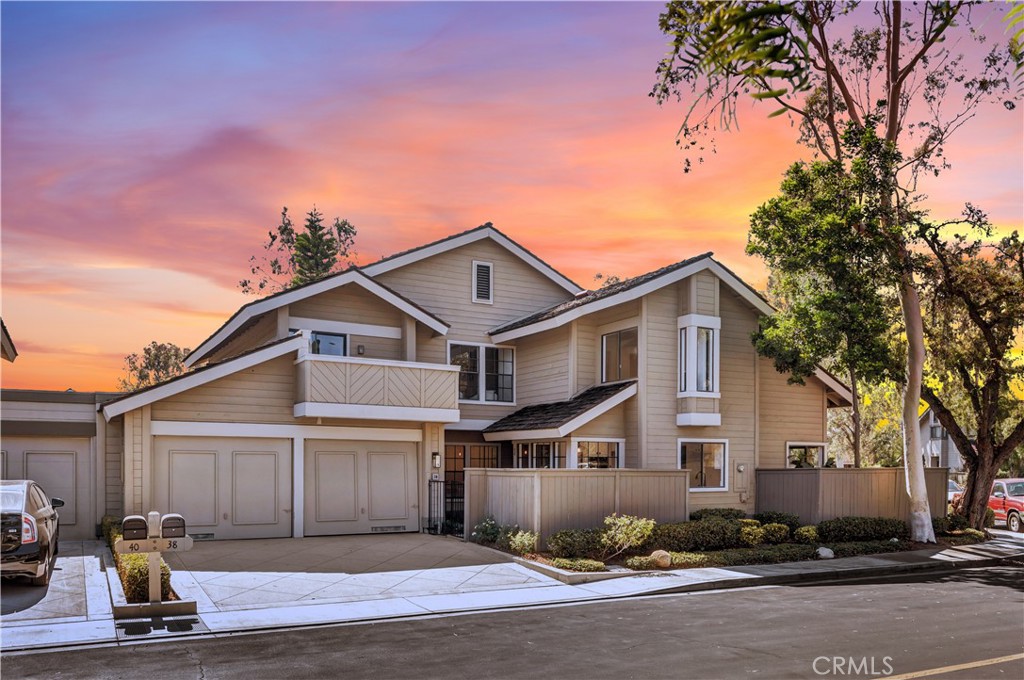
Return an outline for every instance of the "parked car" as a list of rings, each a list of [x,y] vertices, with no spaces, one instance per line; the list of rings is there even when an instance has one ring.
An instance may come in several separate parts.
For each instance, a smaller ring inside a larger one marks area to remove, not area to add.
[[[38,586],[48,586],[59,547],[59,516],[56,509],[64,506],[64,501],[58,498],[49,498],[38,484],[30,480],[2,480],[0,484],[0,534],[2,538],[0,549],[0,573],[4,577],[29,576],[32,584]]]
[[[952,504],[954,497],[963,492],[963,488],[953,480],[948,480],[948,485],[947,502]]]
[[[988,505],[994,511],[996,521],[1005,521],[1009,531],[1020,532],[1024,526],[1022,518],[1024,514],[1024,478],[1015,478],[1013,479],[1001,479],[994,482]]]

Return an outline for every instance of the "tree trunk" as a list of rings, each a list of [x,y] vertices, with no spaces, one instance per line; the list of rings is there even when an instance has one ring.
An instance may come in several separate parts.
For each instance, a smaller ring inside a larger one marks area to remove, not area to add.
[[[908,350],[906,384],[903,403],[904,461],[908,494],[910,498],[910,518],[911,540],[930,543],[936,542],[927,495],[920,439],[920,430],[918,413],[925,353],[920,299],[914,284],[911,271],[907,267],[901,276],[900,299],[907,334]]]
[[[968,517],[969,524],[973,528],[983,531],[986,512],[993,482],[998,474],[998,466],[992,462],[992,451],[987,454],[979,450],[977,459],[973,461],[967,461],[968,473],[963,495],[960,505],[960,512]]]
[[[850,373],[852,400],[853,443],[854,467],[859,469],[862,465],[861,458],[861,416],[856,372],[851,368]]]

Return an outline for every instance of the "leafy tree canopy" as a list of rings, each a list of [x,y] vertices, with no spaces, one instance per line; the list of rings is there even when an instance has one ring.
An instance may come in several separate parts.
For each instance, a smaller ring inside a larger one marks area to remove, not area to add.
[[[282,210],[281,221],[274,231],[270,231],[261,257],[251,256],[250,261],[250,272],[253,278],[241,280],[238,285],[247,294],[259,294],[276,292],[319,280],[349,265],[357,229],[347,220],[336,218],[330,228],[324,224],[324,217],[315,206],[308,214],[302,230],[296,230],[285,206]]]
[[[134,353],[125,356],[124,376],[119,379],[118,386],[121,391],[132,391],[153,385],[181,374],[185,372],[183,362],[190,352],[189,348],[181,348],[172,343],[159,343],[154,341],[142,349],[142,354]]]

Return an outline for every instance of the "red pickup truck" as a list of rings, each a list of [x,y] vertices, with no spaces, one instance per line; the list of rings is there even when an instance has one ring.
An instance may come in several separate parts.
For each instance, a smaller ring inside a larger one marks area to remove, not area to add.
[[[1024,479],[1016,478],[1014,479],[1000,479],[995,481],[989,498],[988,505],[994,512],[996,521],[1005,521],[1008,529],[1015,532],[1021,532],[1024,515]]]

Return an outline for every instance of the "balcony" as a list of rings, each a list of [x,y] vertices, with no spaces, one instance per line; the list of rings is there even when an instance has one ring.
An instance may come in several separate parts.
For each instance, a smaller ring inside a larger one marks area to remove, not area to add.
[[[443,423],[459,421],[458,397],[459,366],[375,359],[305,354],[296,361],[298,372],[296,403],[294,409],[295,417],[353,418],[375,420],[408,420]]]

